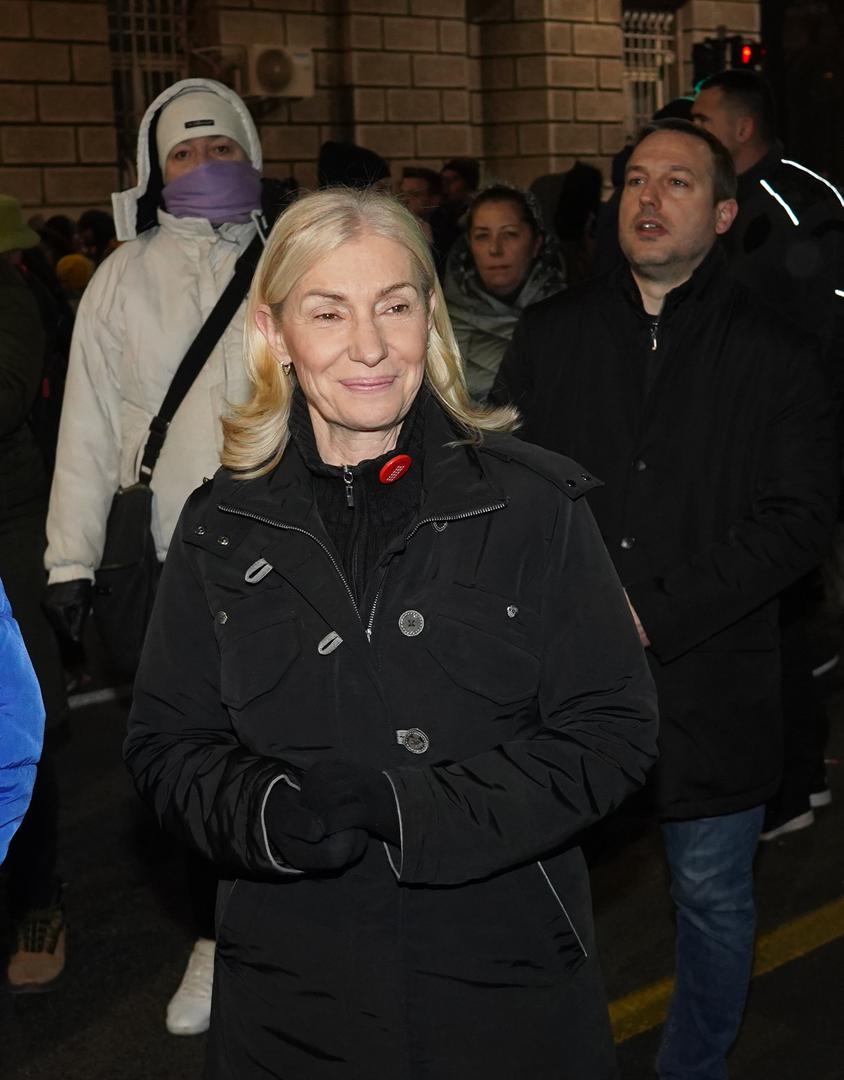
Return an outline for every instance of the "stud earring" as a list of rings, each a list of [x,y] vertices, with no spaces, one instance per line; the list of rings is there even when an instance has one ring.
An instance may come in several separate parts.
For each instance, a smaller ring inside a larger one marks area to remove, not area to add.
[[[292,362],[282,362],[281,365],[282,370],[285,376],[289,377],[292,367]]]

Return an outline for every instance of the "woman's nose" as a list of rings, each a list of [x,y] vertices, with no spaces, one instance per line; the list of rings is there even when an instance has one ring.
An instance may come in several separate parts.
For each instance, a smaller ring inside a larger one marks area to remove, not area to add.
[[[387,356],[387,347],[378,325],[373,318],[361,319],[355,324],[349,350],[350,358],[354,361],[362,363],[369,367],[375,366]]]

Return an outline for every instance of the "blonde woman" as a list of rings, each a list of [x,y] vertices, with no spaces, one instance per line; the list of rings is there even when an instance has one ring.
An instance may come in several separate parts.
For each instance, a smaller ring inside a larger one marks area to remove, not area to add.
[[[223,469],[189,499],[170,550],[135,690],[125,757],[139,790],[166,825],[227,871],[218,899],[218,941],[207,1078],[324,1078],[604,1080],[617,1074],[593,939],[588,884],[576,837],[641,783],[654,755],[656,726],[653,688],[624,597],[581,494],[596,482],[579,465],[512,440],[513,413],[472,407],[426,241],[412,217],[394,199],[369,192],[330,190],[303,198],[277,223],[258,268],[249,303],[246,337],[253,396],[227,423]]]

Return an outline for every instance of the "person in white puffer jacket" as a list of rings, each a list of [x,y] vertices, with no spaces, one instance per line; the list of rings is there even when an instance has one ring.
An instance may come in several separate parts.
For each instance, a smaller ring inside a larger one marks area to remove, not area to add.
[[[232,277],[237,260],[259,231],[266,236],[267,221],[262,215],[262,156],[258,133],[243,101],[229,88],[208,79],[186,79],[168,88],[148,108],[139,129],[136,187],[112,196],[117,236],[123,243],[98,269],[80,303],[72,343],[47,524],[45,609],[59,632],[78,643],[90,605],[92,583],[103,553],[109,509],[115,492],[136,482],[151,419],[157,414],[180,362]],[[152,528],[158,559],[163,561],[183,503],[197,484],[217,471],[222,443],[221,415],[228,405],[242,403],[250,392],[243,364],[243,304],[212,351],[173,419],[152,477]],[[198,937],[181,986],[167,1008],[167,1028],[174,1034],[197,1034],[208,1027],[214,950],[213,907],[216,878],[209,866],[190,866],[189,875]]]

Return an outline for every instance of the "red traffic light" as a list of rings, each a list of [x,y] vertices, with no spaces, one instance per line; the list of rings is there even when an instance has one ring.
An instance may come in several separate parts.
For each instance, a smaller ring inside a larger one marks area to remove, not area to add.
[[[752,45],[748,44],[744,44],[741,49],[741,61],[742,65],[750,65],[754,59],[754,50]]]

